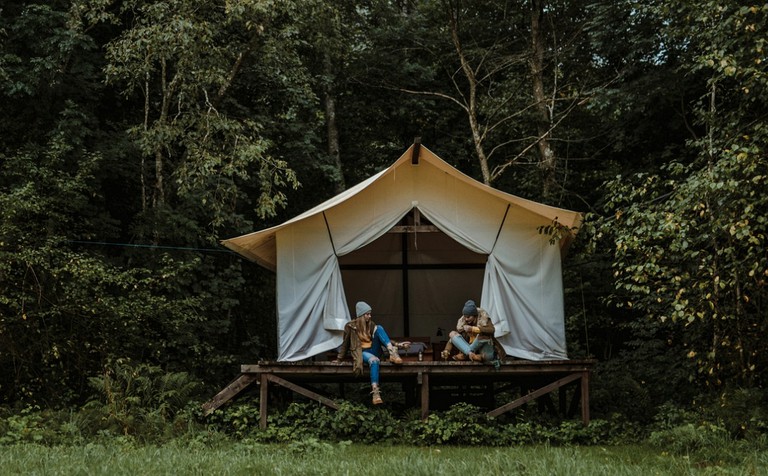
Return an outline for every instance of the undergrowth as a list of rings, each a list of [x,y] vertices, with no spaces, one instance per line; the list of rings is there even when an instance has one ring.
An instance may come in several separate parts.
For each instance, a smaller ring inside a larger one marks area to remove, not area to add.
[[[34,406],[17,408],[0,407],[0,445],[32,444],[53,445],[83,445],[106,442],[134,445],[182,442],[187,445],[206,447],[221,441],[238,441],[253,444],[291,444],[301,451],[329,444],[361,443],[375,445],[408,445],[420,447],[462,446],[503,447],[532,445],[575,446],[645,444],[667,454],[708,454],[707,460],[726,461],[736,458],[747,448],[768,449],[768,426],[762,393],[733,392],[689,408],[667,404],[658,408],[649,425],[631,421],[618,414],[592,421],[586,426],[575,420],[554,420],[524,408],[498,418],[488,417],[483,409],[467,403],[458,403],[443,411],[434,411],[423,420],[418,411],[376,407],[343,401],[337,411],[312,401],[294,402],[269,414],[267,428],[260,429],[259,401],[245,397],[230,403],[207,416],[203,416],[201,385],[185,373],[167,373],[148,365],[119,361],[92,380],[93,398],[83,407],[54,410]]]

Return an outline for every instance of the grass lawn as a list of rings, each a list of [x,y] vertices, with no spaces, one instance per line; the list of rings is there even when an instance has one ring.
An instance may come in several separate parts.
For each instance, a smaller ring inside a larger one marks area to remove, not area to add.
[[[768,475],[768,451],[759,451],[722,458],[673,456],[645,446],[595,447],[558,447],[538,446],[499,448],[376,446],[352,444],[333,444],[312,440],[286,445],[251,444],[240,442],[209,446],[192,443],[176,443],[164,446],[139,446],[127,444],[93,444],[49,447],[30,444],[0,446],[0,474],[5,475],[293,475],[437,476],[452,475],[564,475]]]

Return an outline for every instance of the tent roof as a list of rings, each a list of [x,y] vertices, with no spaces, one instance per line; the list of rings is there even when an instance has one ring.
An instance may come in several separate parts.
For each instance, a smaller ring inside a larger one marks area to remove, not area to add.
[[[433,165],[436,169],[491,195],[501,199],[512,205],[525,209],[544,218],[549,222],[556,222],[572,230],[576,230],[582,221],[582,217],[580,213],[539,203],[500,191],[475,180],[459,171],[419,144],[414,144],[392,165],[362,182],[303,213],[279,225],[270,228],[222,241],[223,245],[266,268],[276,271],[277,261],[276,233],[283,228],[315,216],[333,208],[350,199],[374,183],[392,174],[408,174],[412,169],[412,160],[424,161]],[[564,250],[574,237],[575,232],[568,233],[561,240],[560,245]]]

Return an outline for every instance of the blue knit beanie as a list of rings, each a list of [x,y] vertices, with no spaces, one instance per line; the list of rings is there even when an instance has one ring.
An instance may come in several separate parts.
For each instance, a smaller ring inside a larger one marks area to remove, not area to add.
[[[468,300],[464,305],[463,309],[462,314],[466,316],[477,316],[478,314],[477,308],[475,302],[472,300]]]
[[[372,307],[365,302],[361,301],[356,303],[356,317],[360,317],[367,313],[372,311]]]

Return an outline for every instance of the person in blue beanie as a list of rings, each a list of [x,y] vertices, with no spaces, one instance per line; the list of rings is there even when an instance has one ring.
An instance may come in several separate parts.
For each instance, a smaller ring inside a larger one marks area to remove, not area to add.
[[[348,351],[353,357],[353,372],[357,375],[363,375],[363,362],[369,366],[372,391],[372,404],[378,405],[383,403],[379,387],[379,367],[382,348],[386,348],[389,353],[389,362],[398,365],[403,364],[398,352],[398,345],[391,341],[384,328],[372,320],[372,307],[364,301],[356,302],[356,318],[347,323],[344,328],[343,341],[335,363],[344,358]]]
[[[454,360],[460,361],[469,359],[475,362],[490,362],[496,360],[503,360],[506,356],[506,352],[494,336],[495,328],[489,314],[483,308],[478,308],[473,300],[467,300],[463,307],[462,314],[457,323],[456,329],[449,334],[449,341],[441,354],[444,361],[448,359],[454,346],[460,351],[453,356]]]

